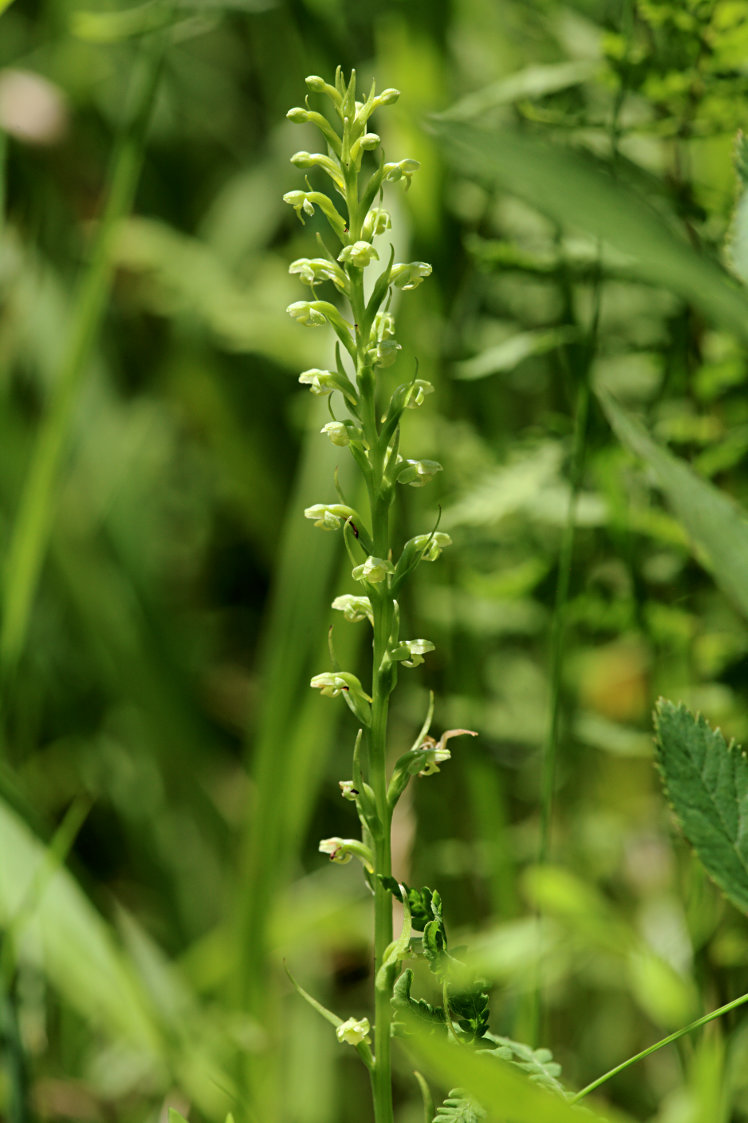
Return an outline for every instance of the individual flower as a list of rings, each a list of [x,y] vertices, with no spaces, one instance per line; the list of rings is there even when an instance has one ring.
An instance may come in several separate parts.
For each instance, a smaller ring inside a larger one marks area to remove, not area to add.
[[[320,432],[328,437],[333,445],[340,447],[345,447],[349,446],[352,440],[361,440],[362,436],[362,430],[349,421],[332,421],[327,423],[321,428]]]
[[[366,240],[370,240],[374,237],[382,234],[391,227],[391,220],[390,213],[383,208],[372,207],[367,214],[362,227],[362,234]]]
[[[394,572],[394,568],[391,562],[377,557],[369,556],[364,563],[354,568],[351,574],[355,580],[367,581],[371,584],[376,584],[385,580],[388,575]]]
[[[415,487],[421,487],[429,483],[442,468],[441,463],[431,460],[409,460],[403,462],[397,473],[397,482]]]
[[[341,794],[343,798],[349,801],[355,802],[356,798],[359,794],[358,789],[356,789],[352,780],[338,781],[341,790]]]
[[[439,765],[451,759],[451,752],[446,747],[446,742],[455,736],[464,735],[478,736],[475,731],[464,729],[453,729],[445,732],[438,742],[432,737],[427,736],[418,748],[418,752],[425,754],[421,759],[421,766],[411,766],[411,771],[422,777],[430,776],[440,771]]]
[[[367,619],[373,624],[373,612],[369,598],[364,596],[342,595],[335,598],[332,603],[332,608],[343,613],[345,619],[349,622],[357,622]]]
[[[338,530],[347,521],[356,517],[356,512],[351,508],[343,504],[316,504],[305,509],[304,516],[309,519],[313,519],[316,526],[326,530]]]
[[[405,190],[409,189],[413,174],[421,167],[418,160],[407,158],[395,163],[385,163],[383,171],[385,181],[394,182],[403,181]]]
[[[286,312],[303,325],[308,326],[323,326],[327,321],[325,315],[315,307],[316,302],[297,301],[288,306]]]
[[[434,387],[428,380],[416,379],[408,387],[404,404],[406,408],[414,409],[420,406],[423,402],[426,396],[434,392]]]
[[[374,347],[369,349],[368,354],[370,355],[372,364],[385,368],[392,365],[401,349],[401,345],[393,339],[384,339],[376,343]]]
[[[302,283],[312,286],[330,280],[340,292],[346,292],[349,284],[347,277],[337,264],[324,258],[301,258],[291,263],[289,270],[290,275],[298,275]]]
[[[330,225],[341,240],[345,237],[346,225],[344,218],[340,215],[330,198],[322,192],[314,191],[293,190],[283,194],[283,201],[292,206],[303,226],[304,223],[302,212],[309,216],[313,215],[317,206],[323,211]]]
[[[432,266],[426,262],[416,261],[408,263],[398,263],[393,266],[390,273],[390,282],[405,292],[417,288],[432,272]]]
[[[435,531],[431,534],[425,534],[417,536],[410,540],[408,545],[413,547],[415,551],[422,551],[420,560],[427,561],[435,561],[440,555],[443,550],[452,544],[451,538],[447,533]]]
[[[333,697],[342,696],[348,706],[362,725],[369,726],[371,721],[371,699],[364,691],[359,679],[352,673],[336,671],[318,674],[312,677],[310,684],[311,688],[319,689],[324,697]]]
[[[362,841],[355,839],[345,839],[337,837],[320,840],[318,850],[322,853],[329,855],[331,861],[337,864],[347,864],[353,856],[357,857],[368,870],[373,869],[373,858],[370,849]]]
[[[424,663],[423,655],[436,649],[432,642],[425,639],[416,639],[403,642],[390,652],[391,661],[401,662],[404,667],[412,668]]]
[[[357,268],[363,268],[367,266],[374,260],[378,260],[379,256],[377,251],[371,243],[363,240],[359,240],[349,245],[345,246],[338,256],[337,260],[341,263],[352,265]]]
[[[331,371],[312,368],[301,373],[298,380],[300,384],[309,386],[312,393],[316,395],[326,395],[339,388],[337,384],[339,380],[337,375]]]
[[[357,1019],[351,1017],[339,1025],[336,1029],[336,1035],[339,1042],[356,1046],[362,1043],[370,1044],[370,1024],[367,1018]]]

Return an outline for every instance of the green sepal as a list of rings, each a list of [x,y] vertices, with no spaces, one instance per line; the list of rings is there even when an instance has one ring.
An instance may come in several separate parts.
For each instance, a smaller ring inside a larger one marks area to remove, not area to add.
[[[182,1114],[175,1109],[170,1107],[168,1110],[168,1123],[189,1123]]]

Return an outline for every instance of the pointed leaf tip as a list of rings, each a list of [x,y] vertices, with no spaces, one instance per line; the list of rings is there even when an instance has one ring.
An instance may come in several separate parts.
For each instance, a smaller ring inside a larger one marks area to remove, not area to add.
[[[703,716],[693,714],[682,704],[659,698],[655,711],[655,728],[658,763],[668,798],[684,833],[709,875],[733,904],[744,913],[748,913],[748,760],[742,748],[733,741],[728,743],[720,730],[711,727]]]

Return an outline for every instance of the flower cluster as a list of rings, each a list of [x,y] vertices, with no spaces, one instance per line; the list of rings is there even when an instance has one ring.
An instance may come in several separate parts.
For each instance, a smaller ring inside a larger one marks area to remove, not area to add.
[[[322,152],[298,151],[291,162],[305,173],[305,189],[297,188],[283,196],[302,224],[314,220],[319,256],[298,258],[289,269],[310,291],[308,299],[292,302],[287,311],[300,326],[329,326],[337,337],[332,369],[310,368],[298,379],[313,395],[326,398],[331,418],[320,430],[336,447],[347,448],[359,469],[368,502],[353,507],[337,483],[336,501],[312,504],[303,512],[319,529],[340,533],[351,564],[351,576],[356,591],[335,597],[331,605],[346,621],[369,623],[372,639],[371,687],[337,666],[332,649],[333,669],[313,676],[310,684],[327,697],[342,697],[359,722],[351,778],[340,781],[342,798],[355,805],[363,838],[324,838],[318,848],[338,865],[357,857],[375,894],[375,1064],[370,1060],[368,1020],[351,1019],[338,1025],[338,1040],[352,1044],[372,1070],[376,1120],[391,1123],[389,1068],[392,993],[402,949],[392,938],[390,830],[393,807],[412,777],[433,775],[450,756],[446,741],[464,730],[449,730],[438,743],[427,736],[431,712],[413,748],[387,773],[387,723],[389,699],[401,668],[416,668],[435,647],[427,638],[400,638],[399,588],[421,562],[433,562],[450,543],[449,535],[434,528],[397,545],[392,534],[392,510],[402,486],[425,487],[442,470],[438,461],[405,456],[400,451],[400,421],[405,409],[419,409],[434,387],[414,372],[385,397],[381,370],[396,366],[403,350],[396,337],[395,302],[428,279],[432,267],[423,261],[395,261],[395,249],[386,243],[391,222],[382,191],[388,183],[408,189],[419,164],[413,159],[385,162],[380,135],[372,129],[372,114],[398,100],[398,91],[389,88],[378,94],[373,84],[364,100],[357,100],[355,71],[346,83],[339,69],[332,85],[317,76],[307,77],[307,101],[287,114],[291,122],[314,126],[322,136]]]

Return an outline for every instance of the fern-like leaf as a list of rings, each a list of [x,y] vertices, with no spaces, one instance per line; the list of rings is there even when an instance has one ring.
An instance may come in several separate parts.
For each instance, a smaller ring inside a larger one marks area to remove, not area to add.
[[[467,1096],[463,1090],[458,1088],[451,1090],[434,1117],[433,1123],[481,1123],[485,1118],[485,1113],[482,1108]]]
[[[566,1091],[558,1078],[561,1073],[561,1066],[553,1060],[551,1051],[545,1048],[534,1049],[527,1045],[502,1036],[486,1033],[480,1044],[489,1043],[494,1047],[480,1051],[494,1055],[516,1066],[526,1073],[532,1081],[562,1096],[566,1096]]]

